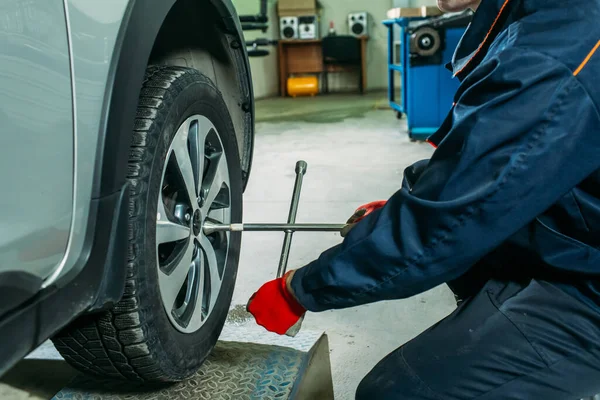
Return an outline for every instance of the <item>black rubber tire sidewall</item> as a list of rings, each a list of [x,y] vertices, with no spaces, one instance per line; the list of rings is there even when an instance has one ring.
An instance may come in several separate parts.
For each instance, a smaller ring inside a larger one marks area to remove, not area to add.
[[[156,260],[156,225],[157,205],[163,169],[168,149],[177,130],[186,119],[196,114],[205,116],[213,123],[219,135],[225,151],[230,177],[231,203],[231,217],[233,222],[242,221],[242,183],[240,161],[235,132],[229,113],[221,94],[213,86],[200,82],[196,82],[179,89],[167,110],[160,110],[159,113],[167,111],[164,119],[157,118],[152,129],[160,131],[150,174],[146,203],[146,217],[145,238],[137,243],[143,247],[143,260],[139,260],[138,284],[142,324],[147,323],[146,340],[153,354],[165,373],[177,380],[187,377],[195,372],[216,344],[228,312],[236,278],[241,240],[241,233],[230,233],[230,243],[222,285],[217,301],[208,319],[197,332],[186,334],[182,333],[174,327],[167,315],[161,299],[158,283],[158,270]]]

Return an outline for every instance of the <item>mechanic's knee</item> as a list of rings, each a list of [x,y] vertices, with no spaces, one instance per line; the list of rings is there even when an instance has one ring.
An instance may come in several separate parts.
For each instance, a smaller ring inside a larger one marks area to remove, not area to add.
[[[374,383],[374,379],[370,376],[372,375],[372,370],[366,377],[362,379],[357,389],[355,399],[358,400],[370,400],[374,398],[373,392],[377,389]]]
[[[413,393],[415,386],[408,377],[403,374],[400,370],[396,370],[397,374],[385,370],[380,363],[368,374],[363,378],[358,387],[356,393],[356,400],[381,400],[402,398],[404,400],[418,399]],[[400,393],[402,397],[398,397]]]

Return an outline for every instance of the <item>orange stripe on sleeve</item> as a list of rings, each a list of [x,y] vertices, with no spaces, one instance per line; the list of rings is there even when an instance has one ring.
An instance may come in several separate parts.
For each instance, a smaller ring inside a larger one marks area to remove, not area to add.
[[[580,65],[573,73],[573,76],[577,76],[584,68],[590,60],[594,54],[600,47],[600,40],[599,40],[594,47]]]

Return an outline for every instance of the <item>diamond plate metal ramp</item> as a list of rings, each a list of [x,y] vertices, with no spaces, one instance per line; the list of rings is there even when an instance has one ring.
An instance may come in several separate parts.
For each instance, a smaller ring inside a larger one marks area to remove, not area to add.
[[[333,393],[327,336],[321,332],[303,331],[296,338],[281,337],[267,332],[260,328],[246,324],[228,324],[225,328],[214,350],[196,375],[184,382],[170,386],[153,387],[143,383],[119,382],[95,379],[80,374],[74,379],[53,398],[57,400],[123,400],[187,400],[191,399],[230,400],[249,400],[253,399],[278,400],[286,399],[303,400],[333,400]],[[56,359],[60,357],[50,345],[40,348],[27,358]]]

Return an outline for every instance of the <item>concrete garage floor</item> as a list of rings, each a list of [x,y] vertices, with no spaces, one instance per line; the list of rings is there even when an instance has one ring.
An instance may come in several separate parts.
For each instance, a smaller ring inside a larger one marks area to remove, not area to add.
[[[254,164],[249,185],[245,194],[245,222],[286,222],[293,185],[295,161],[302,159],[308,162],[308,171],[305,177],[297,221],[341,223],[347,219],[357,206],[370,201],[389,198],[400,186],[404,168],[415,161],[430,157],[433,149],[426,143],[411,143],[406,134],[405,121],[398,121],[391,109],[385,109],[385,95],[335,96],[292,99],[271,99],[258,102]],[[325,331],[329,335],[336,400],[353,399],[355,390],[362,377],[384,356],[450,313],[454,308],[453,296],[445,286],[406,300],[384,302],[351,309],[307,315],[302,328]],[[238,321],[249,317],[242,311],[251,294],[265,282],[275,277],[283,235],[276,233],[246,233],[243,239],[241,259],[230,319]],[[342,237],[334,233],[296,233],[293,240],[289,268],[297,268],[317,258],[323,250],[340,242]]]

